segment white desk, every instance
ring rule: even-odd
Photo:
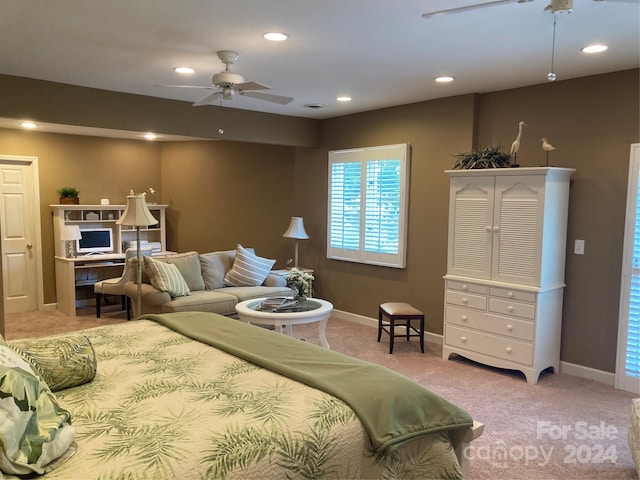
[[[70,316],[76,316],[77,300],[77,287],[92,286],[97,282],[107,278],[114,278],[122,275],[125,262],[125,254],[99,254],[69,258],[60,255],[54,257],[55,265],[57,309]],[[154,256],[166,255],[174,252],[156,252]]]

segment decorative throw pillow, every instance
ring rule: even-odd
[[[0,420],[0,471],[9,474],[30,474],[35,472],[41,475],[53,467],[52,461],[69,455],[75,436],[75,430],[70,424],[70,413],[58,405],[55,397],[45,382],[38,376],[29,363],[6,345],[0,345]]]
[[[145,269],[152,285],[157,289],[161,291],[165,291],[173,297],[177,297],[190,295],[190,291],[185,281],[176,265],[156,260],[148,256],[143,257]]]
[[[164,260],[168,263],[175,264],[187,284],[190,291],[200,291],[205,289],[205,284],[202,273],[200,259],[198,253],[194,251],[190,252],[176,254],[167,255]]]
[[[260,257],[238,244],[236,256],[231,270],[227,272],[224,278],[224,286],[259,286],[263,283],[275,263],[275,260]]]
[[[32,365],[53,392],[87,383],[93,380],[95,376],[97,364],[95,352],[88,337],[81,335],[66,335],[59,337],[51,337],[44,339],[14,340],[10,342],[9,346]]]

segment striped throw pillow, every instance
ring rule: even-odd
[[[167,292],[173,297],[178,297],[190,295],[190,290],[185,280],[176,265],[157,260],[145,255],[143,258],[146,272],[152,285],[158,290]]]
[[[257,286],[262,285],[275,263],[275,260],[263,258],[256,255],[239,244],[237,248],[236,256],[232,268],[225,274],[224,281],[224,286]]]

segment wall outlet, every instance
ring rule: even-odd
[[[584,255],[585,247],[585,241],[583,240],[575,240],[574,253],[575,254],[580,255]]]

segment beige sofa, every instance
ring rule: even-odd
[[[241,301],[263,297],[292,295],[291,290],[286,287],[286,278],[269,272],[261,286],[224,286],[225,275],[233,268],[237,250],[228,250],[201,254],[197,252],[189,252],[158,257],[153,260],[174,264],[188,286],[189,294],[173,297],[166,291],[162,291],[152,285],[148,269],[143,267],[141,291],[141,312],[137,311],[137,284],[132,281],[127,283],[125,287],[126,294],[131,300],[134,318],[147,313],[165,313],[187,311],[201,311],[229,315],[236,314],[235,305]],[[136,272],[137,260],[133,257],[130,267],[132,272]]]

